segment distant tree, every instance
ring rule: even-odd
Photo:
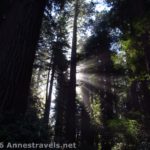
[[[51,105],[52,97],[53,85],[56,74],[57,76],[57,71],[62,70],[60,71],[65,71],[66,68],[67,70],[67,60],[66,60],[64,55],[66,50],[69,46],[67,42],[67,37],[66,37],[68,34],[66,28],[67,16],[64,14],[67,13],[63,10],[62,10],[60,15],[59,13],[61,12],[56,12],[56,16],[60,16],[55,20],[54,18],[55,23],[55,27],[53,31],[54,33],[54,38],[51,42],[51,48],[50,48],[52,52],[51,56],[50,68],[49,66],[47,85],[49,84],[49,89],[46,95],[46,101],[45,106],[44,119],[46,124],[50,123],[49,122],[49,117]],[[51,70],[51,74],[50,76],[50,72]],[[50,81],[49,79],[50,77]],[[49,82],[51,83],[48,83]]]

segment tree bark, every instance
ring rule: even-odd
[[[12,112],[17,114],[20,113],[25,113],[27,106],[27,100],[32,72],[32,68],[35,55],[36,44],[37,44],[40,28],[41,23],[45,5],[47,0],[17,0],[12,2],[10,6],[9,4],[9,9],[2,15],[6,17],[0,22],[0,112]],[[9,0],[6,1],[10,2]]]

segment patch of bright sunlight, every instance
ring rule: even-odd
[[[105,0],[85,0],[88,2],[92,2],[96,4],[95,9],[96,11],[100,12],[105,10],[108,11],[110,10],[110,6],[109,8],[105,2]]]
[[[81,86],[82,83],[80,82],[83,77],[83,73],[79,72],[77,72],[76,75],[77,84],[76,89],[77,96],[81,99],[82,97],[82,92],[81,88],[82,84]],[[78,67],[77,68],[78,70]]]
[[[77,86],[76,89],[76,93],[79,99],[82,99],[82,92],[81,87]]]

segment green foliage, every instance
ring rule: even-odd
[[[129,141],[129,143],[131,142],[132,144],[132,141],[137,141],[138,139],[138,137],[140,129],[140,125],[136,120],[124,119],[111,119],[113,120],[109,120],[108,123],[109,128],[114,132],[115,138],[117,141],[116,140],[117,144],[120,140],[120,142],[124,142],[123,140],[127,141],[127,144]]]
[[[38,106],[42,105],[39,103],[41,103],[38,98],[31,97],[30,100],[30,106],[25,116],[21,115],[15,116],[12,115],[14,114],[6,114],[2,116],[1,115],[0,122],[1,122],[0,127],[0,140],[6,142],[46,142],[50,141],[51,134],[52,132],[50,128],[47,129],[43,123],[42,119],[38,117],[41,115],[41,108]],[[14,121],[15,120],[17,121]]]
[[[121,69],[126,69],[127,65],[126,62],[127,64],[126,59],[126,53],[123,51],[118,52],[120,53],[114,53],[111,57],[112,60],[114,64],[114,67],[116,70]]]
[[[93,122],[96,126],[100,126],[101,124],[101,109],[100,111],[101,107],[100,100],[98,96],[96,96],[95,99],[94,98],[91,104],[92,112],[91,116],[92,118],[92,124]]]
[[[132,39],[127,39],[129,40],[122,40],[120,41],[120,45],[121,47],[119,52],[113,54],[112,57],[111,57],[114,64],[114,66],[116,69],[120,69],[121,68],[127,73],[131,75],[134,74],[142,74],[146,73],[144,61],[144,53],[142,49],[138,49],[140,48],[140,45],[137,49],[138,43]]]

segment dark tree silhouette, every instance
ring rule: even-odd
[[[1,15],[3,16],[0,24],[0,112],[9,112],[18,114],[24,113],[27,107],[27,99],[28,95],[31,76],[32,70],[33,61],[34,61],[35,50],[37,42],[44,9],[46,2],[45,0],[38,0],[30,1],[32,0],[12,1],[6,0],[5,3],[2,3],[1,7],[5,8]]]

